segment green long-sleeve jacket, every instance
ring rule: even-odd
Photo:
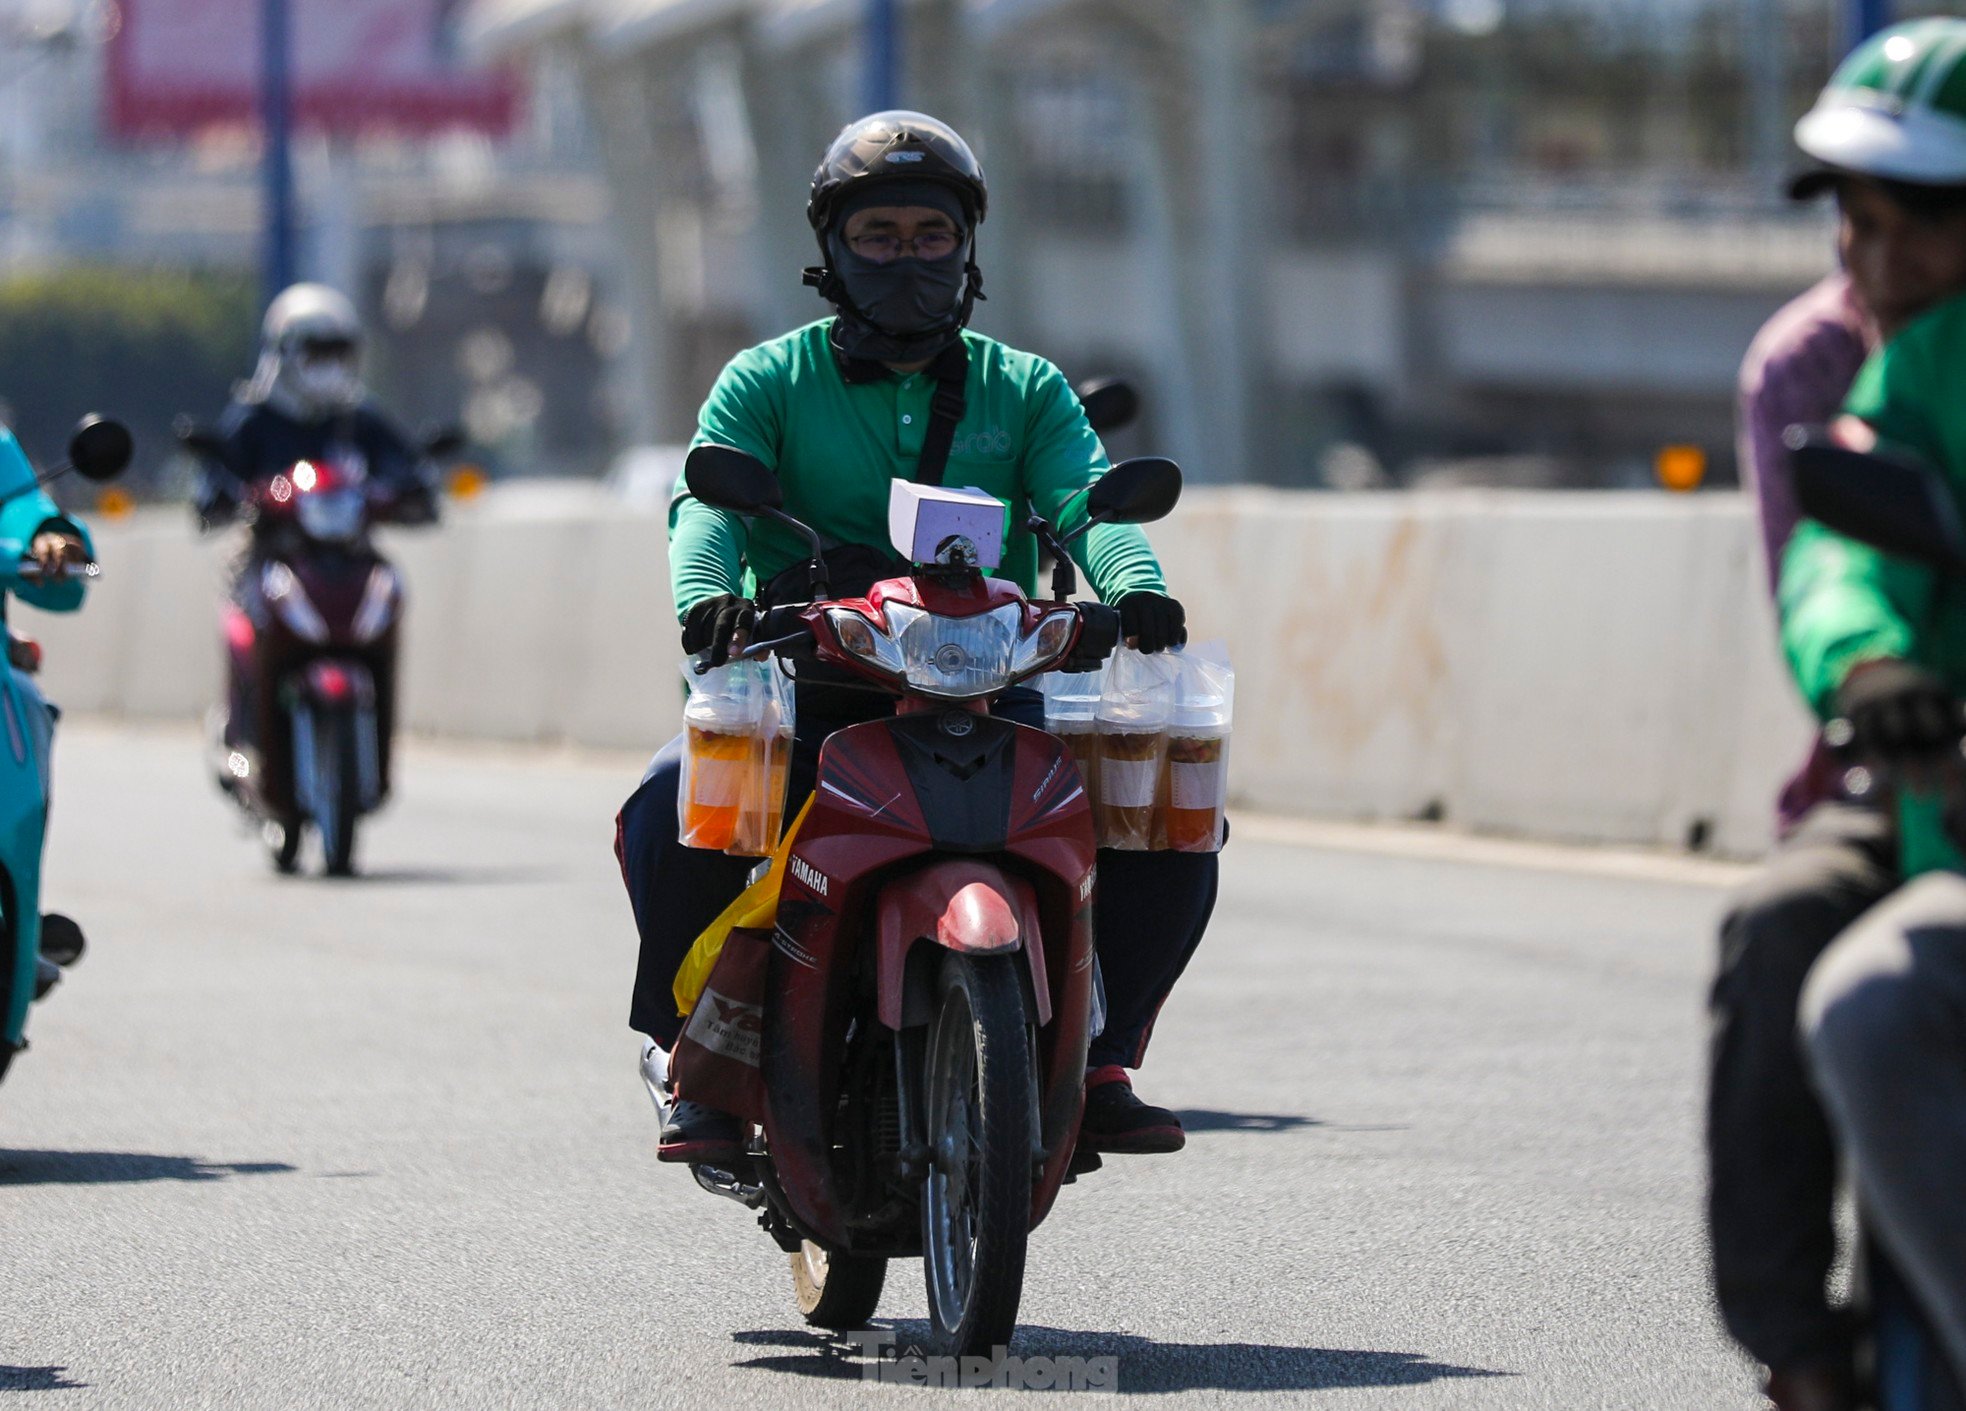
[[[1845,537],[1814,521],[1803,520],[1784,551],[1778,592],[1783,646],[1794,677],[1811,706],[1825,720],[1835,714],[1837,694],[1854,667],[1868,660],[1898,658],[1915,661],[1938,674],[1966,698],[1966,582]],[[1946,302],[1909,324],[1865,363],[1845,403],[1845,411],[1873,426],[1882,441],[1914,453],[1942,470],[1966,518],[1966,323],[1966,295]],[[1906,798],[1900,821],[1904,870],[1909,874],[1962,863],[1941,835],[1936,800]]]
[[[830,318],[741,353],[726,366],[701,410],[695,444],[722,444],[745,450],[778,473],[787,512],[811,525],[829,543],[887,547],[890,483],[914,479],[935,386],[927,372],[849,384],[829,347]],[[1057,523],[1068,501],[1109,467],[1106,455],[1065,378],[1051,362],[965,331],[969,361],[965,413],[957,429],[943,484],[981,489],[1010,505],[1010,526],[998,575],[1035,592],[1037,544],[1021,525],[1032,509]],[[679,484],[670,519],[672,585],[679,617],[704,597],[749,590],[807,556],[805,540],[775,522],[744,520],[691,499]],[[1074,557],[1099,596],[1108,603],[1135,590],[1166,591],[1158,563],[1138,526],[1101,525],[1073,546]],[[1083,498],[1063,518],[1067,533],[1085,519]]]

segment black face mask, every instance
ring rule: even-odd
[[[834,338],[846,356],[888,362],[910,362],[926,359],[948,344],[966,323],[976,291],[969,275],[969,241],[953,254],[933,263],[909,257],[882,264],[858,256],[836,233],[827,238],[828,253],[840,296],[834,300],[841,316]]]

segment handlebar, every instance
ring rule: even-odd
[[[93,560],[82,563],[63,562],[55,573],[51,574],[45,572],[37,559],[22,559],[14,570],[17,577],[26,582],[42,582],[58,580],[79,579],[93,580],[101,576],[101,565]]]
[[[809,643],[813,640],[811,630],[804,629],[779,638],[749,644],[743,648],[730,653],[728,660],[732,662],[761,660],[783,649]],[[701,676],[716,668],[708,661],[697,661],[693,666],[694,674]]]

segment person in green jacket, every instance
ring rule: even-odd
[[[1799,687],[1820,716],[1848,720],[1858,749],[1901,782],[1896,812],[1901,874],[1909,879],[1839,935],[1810,969],[1799,1007],[1804,1052],[1840,1148],[1848,1154],[1871,1228],[1925,1311],[1961,1386],[1966,1386],[1966,1207],[1958,1198],[1966,1161],[1966,863],[1947,836],[1942,784],[1958,763],[1966,679],[1966,582],[1805,521],[1784,554],[1780,590],[1783,645]],[[1942,470],[1957,514],[1966,514],[1966,296],[1961,294],[1912,322],[1864,364],[1834,430],[1847,445],[1909,453]]]
[[[1876,797],[1851,797],[1844,786],[1846,765],[1820,747],[1781,798],[1782,838],[1774,853],[1730,902],[1720,928],[1717,969],[1711,990],[1706,1121],[1708,1231],[1716,1302],[1726,1329],[1766,1371],[1768,1395],[1779,1411],[1852,1411],[1858,1398],[1849,1311],[1829,1301],[1837,1254],[1838,1137],[1795,1036],[1805,980],[1832,943],[1901,882],[1898,828]],[[1835,193],[1839,271],[1781,311],[1756,339],[1742,370],[1743,473],[1757,492],[1772,587],[1780,591],[1783,555],[1799,521],[1784,434],[1793,423],[1820,424],[1836,418],[1872,353],[1966,289],[1966,19],[1930,17],[1887,28],[1849,54],[1794,132],[1808,165],[1789,185],[1792,196]],[[1852,655],[1877,649],[1876,635],[1846,634],[1852,588],[1811,572],[1789,579],[1786,630],[1810,697],[1829,718]],[[1865,410],[1897,419],[1875,405],[1880,366],[1874,363],[1858,393]],[[1822,554],[1821,525],[1802,525],[1802,559]],[[1874,558],[1848,559],[1840,547],[1828,555],[1837,569]],[[1903,396],[1903,373],[1894,371],[1892,400]]]
[[[836,314],[734,357],[707,396],[694,443],[736,446],[775,471],[787,510],[824,536],[834,593],[849,596],[906,568],[887,546],[891,483],[915,478],[939,408],[961,412],[947,441],[944,484],[977,487],[1011,506],[1013,527],[1035,510],[1070,531],[1084,521],[1083,491],[1109,464],[1074,392],[1054,365],[966,329],[981,286],[975,235],[989,204],[984,174],[965,141],[944,123],[916,112],[881,112],[846,127],[816,171],[807,210],[823,260],[805,275]],[[1126,1070],[1140,1065],[1155,1016],[1201,938],[1217,894],[1214,854],[1115,852],[1101,851],[1096,943],[1108,1001],[1105,1030],[1091,1044],[1082,1146],[1096,1152],[1171,1152],[1185,1142],[1177,1115],[1136,1098]],[[660,751],[618,818],[617,849],[642,940],[630,1021],[652,1047],[670,1048],[679,1028],[671,983],[692,942],[741,889],[750,861],[678,846],[679,739]],[[749,523],[679,492],[671,511],[672,578],[685,652],[725,661],[734,641],[773,635],[761,613],[806,599],[804,540],[763,518]],[[1185,643],[1185,617],[1138,526],[1099,525],[1074,545],[1073,554],[1098,596],[1118,609],[1123,636],[1148,653]],[[791,809],[812,789],[818,746],[831,731],[891,710],[893,703],[824,682],[808,663],[799,683]],[[664,1160],[702,1162],[734,1157],[740,1130],[734,1117],[683,1101],[664,1126],[658,1153]],[[1037,544],[1021,528],[1008,535],[999,575],[1036,590]],[[997,714],[1042,727],[1042,700],[1022,688],[999,699]]]

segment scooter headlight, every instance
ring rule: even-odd
[[[324,543],[346,544],[358,539],[363,529],[366,506],[363,491],[353,485],[305,494],[299,497],[297,513],[301,530],[310,538]]]
[[[1018,643],[1013,659],[1011,672],[1012,678],[1021,678],[1046,669],[1062,657],[1071,645],[1078,614],[1069,608],[1046,614],[1032,631],[1024,635]]]
[[[898,642],[907,683],[922,694],[950,700],[970,700],[1007,688],[1013,676],[1012,663],[1021,628],[1022,607],[1009,604],[986,613],[964,617],[947,617],[893,603],[886,608],[890,635]]]
[[[841,646],[848,654],[884,673],[898,677],[905,675],[905,668],[899,647],[889,634],[876,626],[860,613],[844,608],[834,608],[827,611],[828,622]]]

